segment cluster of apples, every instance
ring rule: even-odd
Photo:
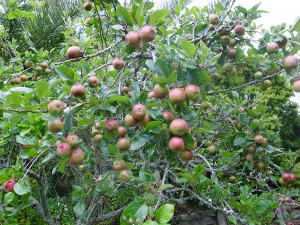
[[[297,176],[293,173],[288,173],[284,172],[281,175],[280,179],[279,177],[279,183],[284,186],[288,186],[286,185],[291,184],[293,183],[297,180]]]
[[[74,134],[70,134],[65,138],[65,142],[60,142],[59,140],[56,144],[56,149],[57,155],[63,158],[68,157],[69,157],[69,163],[73,165],[77,165],[82,163],[85,157],[85,154],[82,149],[77,146],[79,142],[80,139],[78,135]]]

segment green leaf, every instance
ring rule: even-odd
[[[4,204],[7,205],[11,202],[12,202],[15,196],[13,192],[8,192],[10,193],[6,193],[4,196]]]
[[[30,189],[29,185],[24,182],[23,180],[19,180],[14,186],[13,188],[15,192],[19,195],[23,195],[29,192],[30,190]]]
[[[32,92],[32,89],[31,88],[23,87],[13,87],[15,88],[10,88],[9,91],[14,92],[23,92],[28,93]]]
[[[108,97],[111,99],[111,100],[121,102],[126,104],[130,104],[130,100],[129,98],[125,96],[116,95],[112,95]]]
[[[55,67],[55,71],[58,73],[59,77],[63,79],[64,80],[70,80],[74,79],[74,74],[75,74],[73,70],[70,68],[64,65],[60,65],[60,66]]]
[[[131,143],[131,148],[129,149],[133,151],[139,149],[143,146],[150,140],[150,136],[145,134],[136,134]]]
[[[124,22],[130,24],[128,25],[133,26],[134,21],[127,9],[123,7],[120,5],[118,5],[117,8],[116,12],[118,19]]]
[[[194,54],[196,53],[196,46],[189,42],[190,41],[182,40],[180,43],[181,48],[184,50],[185,54],[187,57],[191,57],[195,55]]]
[[[161,190],[166,190],[166,189],[174,186],[170,184],[164,184],[160,186],[158,190],[163,191]]]
[[[69,111],[66,117],[63,128],[62,132],[65,134],[68,134],[70,131],[72,127],[72,119],[73,121],[72,116],[72,111]]]
[[[152,121],[150,122],[146,125],[145,130],[149,131],[150,130],[154,128],[159,127],[162,123],[162,121]]]
[[[35,91],[37,95],[39,98],[43,97],[47,98],[48,97],[50,92],[49,91],[49,85],[46,79],[42,79],[36,82],[35,83]]]
[[[124,210],[120,218],[120,224],[122,225],[126,225],[129,223],[123,218],[131,218],[135,219],[139,218],[142,222],[146,217],[148,212],[148,207],[144,201],[145,200],[140,200],[140,201],[129,204]]]
[[[44,159],[41,163],[42,164],[47,162],[52,159],[57,155],[53,153],[49,153]]]
[[[195,128],[194,130],[198,132],[209,134],[214,134],[215,132],[215,131],[202,128]]]
[[[142,224],[143,225],[158,225],[158,223],[154,221],[147,220],[147,221]]]
[[[234,140],[234,144],[235,146],[239,146],[243,145],[246,141],[247,140],[243,137],[238,137]]]
[[[161,59],[157,59],[154,65],[155,70],[160,77],[164,77],[168,78],[169,77],[171,72],[166,62]]]
[[[144,7],[144,3],[145,5],[144,1],[141,1],[141,2],[137,10],[136,9],[135,17],[138,22],[140,18],[141,17],[143,16]]]
[[[26,145],[36,145],[38,142],[37,138],[35,137],[28,136],[24,137],[22,137],[19,135],[16,136],[16,141],[21,144]]]
[[[291,31],[295,31],[300,32],[300,17],[298,17],[291,30]]]
[[[149,24],[152,25],[156,25],[160,22],[165,20],[166,17],[170,14],[170,10],[164,9],[160,9],[162,10],[157,10],[153,12],[150,16]]]
[[[174,214],[174,205],[170,204],[165,204],[161,206],[156,212],[156,218],[159,222],[160,223],[165,223],[169,222],[172,218]]]
[[[77,126],[79,127],[83,127],[81,126],[92,124],[94,121],[94,119],[90,118],[79,118],[78,121]]]
[[[77,216],[80,216],[84,213],[85,209],[85,203],[80,201],[75,205],[74,210],[74,211]]]

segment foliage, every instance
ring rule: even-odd
[[[291,85],[299,76],[299,65],[293,69],[285,69],[283,58],[296,52],[299,46],[300,22],[291,27],[284,24],[271,27],[270,31],[260,29],[254,21],[265,13],[256,5],[249,9],[239,6],[233,8],[234,1],[216,1],[203,8],[186,8],[187,1],[180,1],[171,9],[156,9],[152,1],[136,0],[125,6],[114,0],[93,0],[91,12],[78,9],[69,2],[56,1],[30,2],[14,5],[13,0],[5,3],[11,9],[4,13],[1,49],[5,49],[1,64],[0,121],[1,134],[0,149],[0,183],[4,184],[0,194],[0,224],[27,224],[34,220],[36,224],[111,224],[117,216],[119,225],[136,224],[153,225],[173,224],[177,205],[185,205],[192,209],[223,211],[232,224],[283,224],[293,219],[291,215],[283,215],[278,213],[280,207],[288,201],[299,202],[300,167],[298,141],[299,116],[296,105],[290,101],[293,91]],[[183,141],[185,149],[193,151],[193,159],[185,161],[180,158],[181,153],[170,151],[168,145],[174,133],[170,127],[170,121],[164,118],[164,110],[170,111],[174,116],[187,122],[189,130],[179,137]],[[168,95],[164,98],[148,97],[156,84],[165,85],[170,91],[193,84],[200,88],[200,95],[177,104]],[[146,25],[154,26],[156,33],[155,41],[142,43],[142,48],[127,46],[125,35],[132,30],[139,31]],[[69,134],[76,134],[80,139],[73,144],[71,156],[81,148],[84,160],[77,163],[70,157],[58,157],[57,150],[60,142],[67,142]],[[137,126],[128,126],[126,117],[137,103],[144,104],[149,121],[140,120]],[[121,150],[119,142],[122,136],[112,129],[116,120],[118,126],[127,126],[126,138],[130,141],[129,150]],[[270,42],[284,42],[287,36],[290,41],[273,54],[267,54],[266,45]],[[72,59],[65,58],[69,46],[78,46],[81,51]],[[278,182],[283,172],[296,174],[296,181]],[[63,128],[56,133],[47,125],[58,119],[63,121]],[[126,170],[119,171],[112,168],[113,162],[122,159],[125,163]],[[49,109],[53,100],[63,101],[63,111]],[[84,84],[84,95],[74,94],[74,84]],[[114,69],[116,57],[126,61],[125,68]],[[240,24],[246,27],[246,35],[240,35],[233,29]],[[208,18],[212,13],[220,16],[215,25],[209,24]],[[10,193],[4,183],[10,180],[17,181]],[[89,82],[95,76],[100,84],[92,86]],[[236,43],[229,48],[226,35]],[[255,142],[258,134],[263,136],[263,143]],[[264,76],[258,79],[253,76],[259,70]],[[229,55],[230,50],[235,50],[235,57]],[[21,82],[21,74],[28,78]],[[8,24],[16,24],[15,30]],[[123,177],[124,171],[130,175]]]

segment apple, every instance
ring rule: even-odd
[[[267,53],[272,54],[276,53],[277,52],[278,52],[279,47],[277,43],[275,42],[269,42],[266,47]]]
[[[128,175],[132,175],[132,171],[128,169],[125,169],[121,171],[119,177],[120,180],[124,182],[127,182],[131,180],[132,179],[128,177]]]
[[[296,92],[300,92],[300,80],[298,80],[294,82],[293,85],[293,90]]]
[[[87,11],[91,11],[92,9],[92,3],[90,2],[86,2],[84,5],[84,9]]]
[[[282,35],[278,35],[283,39],[279,41],[276,41],[277,45],[278,43],[279,48],[282,48],[286,46],[288,41],[286,37]]]
[[[219,80],[220,79],[220,75],[217,73],[212,73],[211,76],[211,78],[215,81]]]
[[[230,184],[231,183],[235,183],[236,181],[236,177],[234,176],[230,176],[229,179]]]
[[[233,38],[232,37],[229,41],[228,46],[231,47],[235,47],[237,43],[237,40]]]
[[[239,36],[243,36],[245,33],[245,27],[242,25],[236,25],[234,28],[234,33],[238,35]]]
[[[219,18],[217,14],[210,14],[208,18],[210,24],[211,24],[215,25],[219,23]]]
[[[135,119],[140,120],[144,118],[147,112],[147,111],[146,107],[142,104],[137,104],[133,106],[132,109],[132,115]]]
[[[232,72],[234,68],[232,63],[225,63],[222,68],[224,72],[228,73]]]
[[[217,152],[217,147],[215,145],[211,145],[207,147],[207,151],[212,154],[218,153]]]
[[[135,47],[136,51],[142,51],[143,47],[142,43],[140,43]]]
[[[253,154],[247,154],[245,158],[246,160],[246,161],[250,162],[253,161]]]
[[[256,135],[254,138],[254,142],[257,144],[262,144],[263,142],[264,137],[261,135]]]
[[[62,157],[66,157],[70,156],[71,152],[72,154],[71,146],[67,143],[62,143],[58,145],[56,151],[58,156]]]
[[[165,112],[164,110],[162,114],[164,119],[165,120],[171,122],[173,119],[174,121],[174,115],[169,111],[165,110]]]
[[[138,124],[138,120],[135,119],[132,115],[128,114],[127,114],[124,119],[125,123],[130,127],[134,127]]]
[[[214,31],[215,30],[215,26],[212,24],[208,24],[208,31]]]
[[[227,35],[223,35],[220,37],[220,41],[222,45],[228,45],[230,41],[230,37]]]
[[[175,135],[181,136],[185,134],[189,129],[189,127],[186,121],[182,119],[175,119],[171,122],[170,127],[171,134],[172,133]]]
[[[73,165],[77,165],[82,163],[83,162],[85,157],[85,153],[81,150],[83,149],[77,148],[75,149],[74,149],[69,157],[69,163]]]
[[[48,111],[49,113],[56,112],[59,114],[62,113],[65,107],[64,106],[64,102],[63,102],[59,100],[54,100],[49,103],[47,109],[48,107]]]
[[[153,89],[154,95],[156,98],[161,99],[166,97],[169,92],[168,86],[167,88],[165,85],[160,84],[156,84]]]
[[[291,182],[295,182],[297,179],[296,175],[292,173],[290,173],[289,181]]]
[[[114,119],[109,119],[111,120],[107,120],[104,127],[108,132],[112,132],[117,131],[118,127],[118,121]]]
[[[63,127],[63,122],[59,119],[58,118],[52,121],[48,121],[48,125],[47,126],[49,130],[53,133],[57,133],[61,131]]]
[[[121,88],[121,92],[125,94],[127,94],[129,91],[129,87],[125,86],[122,86]]]
[[[270,80],[264,80],[264,85],[265,87],[269,87],[272,86],[272,81]]]
[[[117,130],[117,134],[118,136],[123,138],[123,136],[124,138],[127,133],[127,128],[123,126],[119,126]]]
[[[172,89],[169,93],[169,99],[172,103],[179,104],[183,103],[186,99],[186,92],[181,88],[176,88]]]
[[[66,53],[66,57],[69,59],[76,59],[82,56],[82,52],[81,52],[79,47],[77,46],[72,46],[68,48]]]
[[[66,141],[71,147],[76,146],[78,142],[80,139],[78,135],[74,134],[69,134],[66,139]]]
[[[32,65],[32,63],[26,60],[24,63],[24,65],[26,68],[30,68]]]
[[[21,78],[17,77],[12,80],[12,84],[21,84],[22,81]]]
[[[126,169],[125,168],[125,161],[122,159],[118,160],[117,160],[113,162],[113,166],[112,166],[114,170],[118,171]]]
[[[230,58],[234,58],[236,55],[236,50],[232,49],[228,49],[230,50],[227,50],[228,57]]]
[[[155,39],[156,33],[155,28],[154,28],[151,26],[144,26],[139,32],[141,40],[143,40],[145,42],[151,42]]]
[[[139,122],[142,126],[146,126],[150,121],[151,123],[152,118],[149,113],[150,112],[146,112],[146,114],[144,118],[139,121]]]
[[[45,74],[50,74],[51,73],[51,69],[47,68],[45,70]]]
[[[98,86],[99,84],[99,79],[95,76],[90,76],[88,80],[89,86],[89,87],[94,88]]]
[[[261,144],[262,147],[263,145],[263,147],[267,146],[268,142],[266,138],[263,138],[263,140]]]
[[[126,151],[130,149],[130,142],[128,138],[120,138],[117,142],[117,147],[119,150]]]
[[[92,20],[92,18],[90,17],[85,20],[85,24],[90,24]]]
[[[6,191],[7,192],[12,192],[15,190],[13,189],[14,185],[18,182],[15,180],[10,180],[4,183],[4,188]]]
[[[39,66],[45,69],[48,67],[48,63],[47,62],[43,62],[39,64]]]
[[[99,142],[103,139],[103,135],[102,134],[98,134],[94,136],[94,140],[95,142]]]
[[[179,151],[179,155],[180,159],[186,162],[192,160],[192,159],[194,156],[194,155],[193,151],[189,150],[185,150],[180,152]]]
[[[123,67],[124,69],[125,63],[121,58],[117,58],[113,60],[113,67],[118,70],[121,70]]]
[[[259,71],[258,71],[254,73],[254,79],[261,79],[263,77],[263,73]]]
[[[281,175],[281,178],[286,181],[289,181],[290,179],[290,173],[283,172]]]
[[[35,69],[37,73],[38,71],[38,73],[42,71],[42,67],[41,66],[37,66]]]
[[[84,96],[85,89],[83,85],[76,83],[78,84],[73,85],[71,88],[70,93],[75,97],[76,97],[80,98]]]
[[[294,69],[298,67],[298,58],[292,55],[285,57],[284,62],[283,60],[283,65],[284,69]]]
[[[154,92],[152,91],[151,90],[148,94],[148,96],[147,96],[149,99],[154,98],[156,97]]]
[[[125,36],[125,41],[128,46],[135,47],[140,43],[140,36],[138,32],[134,31],[129,31]]]
[[[257,165],[257,169],[260,170],[264,170],[264,168],[265,166],[263,162],[258,162]]]
[[[22,80],[20,81],[24,82],[28,80],[28,79],[27,75],[23,74],[22,75],[21,74],[19,78]]]
[[[182,151],[184,150],[184,141],[181,137],[175,136],[173,137],[169,140],[168,145],[169,149],[175,152]]]
[[[256,146],[252,146],[254,145],[250,146],[247,147],[248,153],[251,153],[252,154],[256,152]]]
[[[186,86],[185,91],[187,99],[194,100],[196,100],[200,95],[200,91],[199,87],[193,84],[189,84],[191,85]]]
[[[287,186],[288,185],[288,181],[284,180],[281,176],[278,181],[279,181],[279,183],[283,186]]]

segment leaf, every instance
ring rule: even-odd
[[[111,100],[121,102],[126,104],[130,104],[130,100],[129,98],[125,96],[116,95],[112,95],[108,97],[111,99]]]
[[[185,54],[187,57],[191,57],[195,55],[194,54],[196,53],[196,46],[189,42],[190,41],[182,40],[180,43],[181,48],[184,50]]]
[[[234,140],[234,144],[235,146],[239,146],[243,145],[246,141],[247,140],[243,137],[238,137]]]
[[[21,144],[26,145],[36,145],[38,142],[37,138],[35,137],[28,136],[24,137],[22,137],[19,135],[16,136],[16,141]]]
[[[78,121],[77,126],[79,127],[83,127],[81,126],[92,124],[94,121],[94,119],[90,118],[79,118]]]
[[[58,73],[59,77],[63,79],[64,80],[70,80],[74,79],[74,71],[70,68],[64,65],[60,65],[60,66],[55,67],[55,71]]]
[[[116,12],[118,19],[124,22],[130,24],[128,25],[133,26],[134,21],[127,9],[123,7],[120,5],[118,5],[117,8]]]
[[[215,131],[202,128],[195,128],[194,130],[198,132],[209,134],[214,134],[215,132]]]
[[[150,136],[145,134],[137,134],[133,139],[131,143],[131,148],[129,149],[133,151],[139,149],[143,146],[150,140]]]
[[[160,186],[158,190],[163,191],[161,190],[166,190],[166,189],[174,186],[170,184],[164,184]]]
[[[142,224],[143,225],[158,225],[158,223],[154,221],[147,220],[147,221]]]
[[[35,91],[37,95],[39,98],[44,97],[48,97],[50,92],[49,91],[49,85],[46,79],[42,79],[36,82],[35,83]]]
[[[170,14],[170,10],[162,9],[161,10],[157,10],[153,12],[150,16],[149,24],[152,25],[156,25],[160,22],[165,20],[166,17]]]
[[[171,72],[166,62],[161,59],[157,59],[154,65],[155,70],[160,77],[164,77],[168,78],[169,77]]]
[[[148,207],[144,201],[145,200],[140,200],[140,201],[129,204],[124,210],[120,218],[120,224],[123,225],[127,225],[129,221],[123,219],[126,218],[134,218],[134,219],[138,218],[142,221],[146,218],[148,211]]]
[[[13,192],[8,192],[10,193],[6,193],[4,196],[4,204],[7,205],[11,202],[12,202],[15,196]]]
[[[300,17],[298,17],[291,30],[291,31],[295,31],[300,32]]]
[[[72,127],[72,111],[69,111],[66,117],[63,128],[62,132],[65,134],[68,134],[70,131]]]
[[[162,121],[152,121],[148,123],[147,124],[145,128],[145,130],[149,131],[150,130],[154,128],[159,127],[162,123]]]
[[[157,219],[159,223],[165,223],[169,222],[172,218],[174,214],[174,205],[170,204],[165,204],[161,206],[156,212],[156,219]]]
[[[80,201],[75,205],[74,210],[74,211],[77,216],[80,216],[84,213],[85,209],[85,203]]]
[[[57,155],[53,153],[49,153],[44,159],[41,163],[42,164],[47,162],[52,159]]]
[[[23,180],[19,180],[14,186],[13,188],[15,192],[19,195],[23,195],[29,192],[30,190],[30,189],[29,185],[24,182]]]
[[[23,92],[28,93],[32,92],[32,89],[31,88],[23,87],[16,87],[9,89],[9,91],[14,92]]]
[[[141,1],[141,2],[137,10],[136,9],[135,17],[138,22],[139,20],[143,15],[144,7],[145,4],[144,1]]]

